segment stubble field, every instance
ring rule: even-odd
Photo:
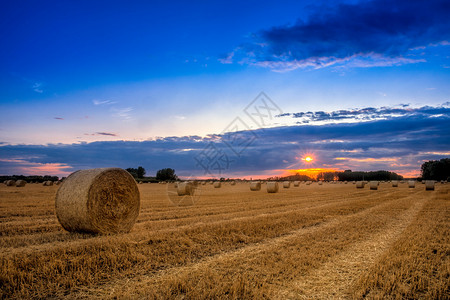
[[[166,184],[140,184],[141,213],[131,232],[127,234],[101,236],[67,233],[60,227],[54,212],[54,197],[58,187],[28,184],[24,187],[10,187],[0,184],[0,298],[53,298],[212,299],[217,298],[234,299],[257,298],[280,299],[359,299],[363,298],[374,299],[450,299],[450,205],[449,184],[436,184],[436,191],[427,191],[420,183],[413,190],[401,183],[397,189],[383,182],[378,190],[358,189],[352,184],[299,185],[273,194],[266,193],[264,184],[261,191],[250,191],[248,184],[240,183],[233,186],[225,183],[219,190],[210,185],[201,186],[201,193],[192,206],[176,206],[167,198],[168,190]]]

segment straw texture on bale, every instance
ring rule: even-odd
[[[250,185],[250,190],[253,191],[257,191],[261,190],[261,183],[259,182],[251,182]]]
[[[191,195],[193,195],[194,191],[194,184],[193,184],[190,182],[180,182],[177,187],[177,192],[178,196]]]
[[[357,181],[356,184],[356,188],[364,188],[365,184],[364,181]]]
[[[267,188],[267,192],[270,193],[277,193],[279,189],[279,187],[278,182],[267,182],[266,186]]]
[[[409,181],[408,182],[408,187],[411,188],[415,188],[415,181],[411,180]]]
[[[139,214],[140,204],[140,195],[135,179],[126,171],[119,168],[100,168],[96,169],[81,170],[73,173],[66,178],[57,191],[55,204],[57,218],[65,230],[75,232],[104,233],[116,233],[129,232],[134,224]]]
[[[19,187],[23,187],[25,186],[27,182],[23,180],[17,180],[16,182],[16,186]]]
[[[398,181],[392,181],[392,187],[398,187]]]
[[[377,181],[371,181],[369,182],[370,188],[370,190],[377,190],[378,188],[379,182]]]
[[[221,182],[218,181],[214,182],[214,186],[213,184],[214,188],[220,188],[221,186]]]
[[[300,181],[294,181],[294,184],[293,182],[294,187],[298,187],[300,183]]]
[[[434,190],[435,188],[435,184],[434,180],[426,180],[425,183],[426,190]]]
[[[284,181],[283,184],[283,188],[290,188],[290,181]]]
[[[7,180],[5,184],[8,186],[16,186],[16,182],[13,180]]]

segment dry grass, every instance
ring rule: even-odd
[[[303,185],[295,189],[283,189],[277,194],[268,194],[264,188],[257,192],[250,191],[248,185],[238,183],[234,186],[224,185],[219,191],[211,185],[201,186],[201,196],[193,207],[174,207],[166,196],[167,185],[151,184],[138,185],[141,195],[141,213],[132,231],[126,234],[99,236],[69,233],[62,230],[54,214],[54,196],[58,187],[45,187],[33,183],[21,188],[0,186],[0,298],[155,298],[159,299],[176,298],[199,299],[222,298],[234,299],[241,298],[364,298],[448,298],[450,245],[449,236],[449,185],[436,185],[436,191],[426,193],[424,188],[408,189],[407,183],[393,189],[389,183],[381,184],[378,190],[357,189],[352,185]]]

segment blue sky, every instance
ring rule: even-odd
[[[450,156],[449,128],[450,74],[450,5],[447,1],[276,1],[272,2],[238,1],[49,1],[1,2],[0,7],[0,147],[0,174],[34,173],[64,175],[81,168],[109,166],[129,167],[142,165],[152,174],[160,167],[173,167],[185,176],[203,176],[205,170],[196,159],[212,141],[230,161],[222,176],[268,175],[306,167],[363,170],[386,169],[405,174],[417,174],[422,161]],[[269,118],[267,124],[258,124],[245,114],[245,109],[263,91],[278,108],[278,117]],[[252,130],[248,135],[258,137],[238,155],[226,147],[224,130]],[[312,152],[316,157],[313,165],[305,165],[300,156]],[[242,126],[230,127],[238,117]],[[322,136],[329,132],[341,137]]]

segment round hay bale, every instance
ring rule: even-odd
[[[43,184],[43,186],[53,186],[53,181],[44,181]]]
[[[379,185],[379,182],[377,181],[371,181],[369,182],[370,190],[377,190]]]
[[[56,181],[55,184],[57,185],[61,184],[61,181]]]
[[[215,188],[220,188],[221,186],[221,182],[220,181],[216,181],[216,183],[215,181],[213,185],[214,187]]]
[[[283,184],[283,188],[290,188],[290,181],[284,181]]]
[[[294,187],[298,187],[300,183],[300,181],[294,181],[294,184],[293,182]]]
[[[236,185],[236,182],[234,181],[232,181],[231,180],[230,185]]]
[[[251,182],[250,185],[250,190],[253,191],[257,191],[261,190],[261,183],[259,182]]]
[[[356,188],[364,188],[365,184],[365,182],[363,181],[357,181],[356,184]]]
[[[415,188],[415,181],[411,180],[409,181],[408,182],[408,187],[411,188]]]
[[[318,185],[323,185],[323,182],[322,181],[318,181]]]
[[[12,180],[7,180],[5,184],[7,185],[5,186],[16,186],[16,181]]]
[[[278,182],[267,182],[266,186],[267,188],[267,192],[270,193],[277,193],[279,189]]]
[[[426,180],[425,183],[426,190],[434,190],[435,188],[435,181],[433,180]]]
[[[19,187],[23,187],[25,186],[27,182],[24,180],[17,180],[16,182],[16,186]]]
[[[392,187],[398,187],[398,181],[392,181]]]
[[[55,202],[57,218],[65,230],[75,232],[104,233],[116,233],[129,232],[134,224],[139,214],[140,204],[140,195],[135,179],[126,171],[119,168],[100,168],[96,169],[80,170],[69,175],[57,191]]]
[[[194,190],[195,188],[193,183],[189,182],[180,182],[177,187],[177,192],[178,196],[191,195],[195,194],[194,193]]]

